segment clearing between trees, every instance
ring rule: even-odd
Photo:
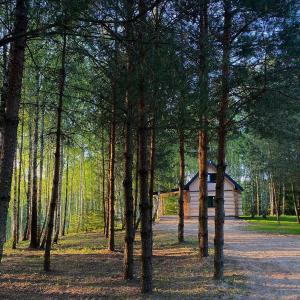
[[[239,220],[225,220],[225,282],[217,286],[212,279],[213,271],[213,259],[211,250],[209,258],[200,262],[197,245],[197,220],[189,220],[185,222],[185,228],[186,240],[184,244],[177,244],[177,217],[164,217],[154,227],[154,256],[153,260],[154,282],[154,293],[150,298],[157,299],[174,298],[189,299],[193,298],[252,299],[300,299],[300,240],[295,236],[260,233],[247,230],[247,223]],[[28,244],[24,243],[16,250],[7,249],[1,269],[0,294],[0,299],[56,299],[77,298],[97,299],[105,297],[110,298],[120,298],[141,299],[139,277],[129,283],[123,280],[123,255],[122,250],[124,234],[119,230],[116,234],[116,252],[110,252],[106,250],[107,243],[102,233],[94,232],[75,234],[62,238],[53,251],[53,271],[46,274],[43,270],[43,251],[31,250],[27,249]],[[135,251],[135,274],[139,276],[140,260],[140,237],[138,233]],[[209,220],[209,233],[210,249],[212,249],[213,237],[213,220]]]

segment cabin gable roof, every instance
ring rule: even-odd
[[[234,188],[240,191],[243,191],[243,189],[240,184],[237,183],[231,176],[226,173],[225,174],[225,178],[234,185]],[[187,184],[185,184],[184,188],[185,190],[189,190],[190,185],[199,177],[199,172],[197,172]],[[209,161],[208,164],[214,168],[217,169],[217,165],[215,164],[211,161]]]

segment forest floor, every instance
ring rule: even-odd
[[[197,254],[197,220],[188,220],[185,227],[186,237],[186,243],[179,245],[177,241],[177,222],[175,217],[166,217],[154,226],[154,243],[153,276],[154,294],[148,299],[193,299],[300,299],[300,241],[296,236],[259,233],[245,230],[247,222],[235,220],[226,220],[225,227],[225,281],[221,284],[217,284],[211,279],[213,271],[213,263],[212,250],[209,258],[201,261]],[[123,233],[119,231],[116,234],[116,252],[112,253],[106,250],[106,241],[102,233],[96,232],[73,234],[62,238],[52,252],[52,271],[46,274],[42,271],[43,251],[28,250],[26,243],[21,244],[20,248],[15,250],[6,249],[6,254],[0,267],[0,299],[96,299],[103,298],[142,299],[139,289],[140,260],[139,256],[140,241],[137,233],[135,268],[136,279],[130,282],[125,282],[122,277],[123,253],[122,255]],[[213,220],[209,220],[210,237],[210,246],[212,246],[213,230]]]

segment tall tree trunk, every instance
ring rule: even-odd
[[[101,142],[101,149],[102,173],[102,204],[103,216],[104,226],[103,231],[104,229],[104,234],[105,236],[107,225],[107,216],[106,205],[105,186],[106,173],[105,170],[105,157],[104,134],[104,127],[102,127]]]
[[[28,138],[29,142],[28,151],[28,164],[27,185],[27,190],[26,197],[27,195],[26,215],[26,221],[23,236],[23,241],[25,241],[29,239],[31,229],[31,207],[32,187],[32,148],[33,150],[32,143],[32,126],[31,119],[29,119],[28,122]]]
[[[179,147],[180,167],[179,190],[178,209],[178,242],[180,243],[184,242],[184,189],[185,169],[185,141],[184,132],[183,128],[179,128]]]
[[[38,234],[38,203],[37,205],[38,199],[38,183],[37,172],[38,164],[37,166],[38,157],[38,153],[39,131],[39,101],[40,79],[40,75],[38,74],[36,79],[37,83],[36,99],[35,104],[35,115],[34,122],[35,126],[34,131],[33,154],[33,162],[32,166],[33,172],[32,188],[31,211],[31,227],[30,244],[30,248],[36,249],[39,247]]]
[[[59,182],[59,188],[57,201],[56,208],[56,223],[55,234],[53,239],[53,243],[57,243],[58,241],[59,236],[61,228],[61,219],[62,213],[61,215],[62,209],[62,188],[63,170],[63,140],[61,137],[61,150],[60,157],[61,161],[60,163]]]
[[[199,220],[198,237],[200,257],[208,257],[208,229],[207,198],[207,167],[208,161],[207,157],[208,145],[208,123],[207,119],[208,97],[208,54],[209,56],[208,47],[208,4],[209,0],[205,0],[201,2],[200,11],[200,43],[199,41],[200,49],[200,91],[203,104],[203,110],[201,120],[201,128],[199,132],[198,143],[198,158],[199,180]]]
[[[203,126],[199,133],[198,160],[199,158],[199,231],[198,236],[200,257],[208,257],[208,214],[207,193],[207,178],[208,174],[207,169],[208,162],[207,155],[207,146],[208,142],[207,131],[207,124],[206,119],[207,118],[203,117]]]
[[[18,214],[17,195],[17,155],[15,156],[14,169],[14,189],[13,214],[13,225],[12,236],[13,240],[12,245],[12,249],[16,249],[18,234]]]
[[[124,278],[129,280],[133,279],[133,266],[134,258],[133,260],[134,230],[133,205],[132,173],[133,169],[133,111],[132,94],[130,89],[131,85],[133,67],[132,62],[133,59],[132,54],[131,44],[126,48],[127,54],[127,79],[128,81],[126,89],[126,97],[125,101],[126,109],[126,121],[125,144],[125,167],[124,182],[123,182],[125,194],[125,235],[124,258]],[[126,4],[127,6],[127,19],[132,19],[133,13],[133,0],[127,0]],[[126,29],[126,35],[128,40],[132,40],[132,33],[133,29],[131,24],[127,22]]]
[[[147,294],[152,293],[152,226],[151,205],[148,192],[148,156],[149,158],[147,143],[148,139],[147,120],[145,93],[145,80],[144,76],[145,68],[145,57],[146,51],[144,43],[144,35],[146,19],[146,4],[144,0],[139,0],[139,11],[142,16],[140,21],[142,21],[138,30],[139,65],[138,95],[139,99],[138,109],[139,115],[139,172],[140,194],[141,233],[141,240],[142,248],[141,246],[142,266],[142,285],[141,289],[142,293]]]
[[[44,140],[45,120],[45,103],[42,104],[41,118],[41,122],[40,143],[40,163],[39,176],[40,174],[39,182],[38,203],[38,218],[39,216],[38,223],[38,243],[40,243],[40,238],[42,234],[43,229],[42,227],[41,229],[42,211],[42,202],[43,182],[43,178],[44,158]],[[47,217],[47,213],[45,213],[45,221],[46,219]],[[47,204],[45,210],[46,212],[47,210]],[[45,226],[45,222],[42,226],[43,227]]]
[[[126,99],[127,105],[126,129],[125,142],[125,175],[124,179],[125,203],[125,236],[124,259],[124,279],[133,279],[133,250],[134,234],[133,211],[133,205],[132,182],[132,174],[133,154],[132,147],[133,149],[132,130],[132,105],[131,101],[130,96],[127,91]]]
[[[15,155],[17,139],[17,133],[19,110],[22,86],[24,60],[24,56],[26,43],[26,38],[23,34],[27,29],[27,10],[25,0],[17,0],[15,11],[14,33],[22,36],[11,43],[8,67],[8,81],[6,101],[5,122],[3,136],[3,155],[1,163],[0,182],[0,252],[0,263],[3,255],[3,247],[6,240],[6,226],[10,196],[13,168],[13,163]]]
[[[24,106],[23,104],[22,112],[21,131],[21,138],[19,152],[19,169],[18,180],[18,184],[17,197],[18,195],[17,204],[17,209],[18,213],[17,220],[17,229],[18,227],[17,234],[17,242],[19,242],[21,229],[22,229],[22,223],[20,219],[21,216],[22,218],[21,207],[21,184],[22,174],[23,154],[24,132],[24,113],[25,111]]]
[[[137,132],[136,141],[136,156],[135,175],[135,187],[134,206],[134,217],[133,215],[134,221],[134,236],[136,231],[139,225],[139,221],[137,220],[138,208],[138,201],[139,183],[139,135]]]
[[[225,216],[224,209],[224,179],[226,166],[225,161],[226,146],[227,128],[226,129],[227,121],[227,112],[229,104],[229,93],[230,89],[229,85],[230,67],[230,48],[231,26],[232,21],[231,0],[224,0],[224,25],[222,43],[222,50],[223,54],[222,61],[222,72],[221,97],[218,115],[218,153],[217,155],[218,159],[216,179],[215,218],[214,258],[214,278],[217,280],[222,280],[224,275],[224,220]]]
[[[54,221],[54,216],[59,190],[59,185],[60,165],[61,161],[60,157],[61,143],[61,132],[63,100],[64,91],[65,85],[65,80],[66,76],[65,71],[66,46],[66,35],[64,32],[63,39],[61,65],[60,75],[59,82],[59,95],[57,109],[57,119],[56,142],[54,169],[52,192],[49,213],[47,228],[47,232],[45,249],[44,262],[44,271],[50,271],[50,256],[52,241],[52,237]]]
[[[112,109],[111,113],[112,117],[110,135],[110,155],[109,159],[110,163],[109,174],[109,208],[108,215],[109,213],[108,232],[108,248],[111,252],[115,250],[115,239],[114,241],[115,229],[114,223],[115,215],[115,153],[116,131],[116,82],[113,78],[112,89]]]
[[[68,187],[69,179],[68,181],[69,173],[69,157],[67,154],[66,171],[66,181],[65,198],[64,215],[63,221],[62,232],[62,236],[66,235],[65,234],[66,227],[66,223],[68,212],[67,213],[68,205]]]
[[[50,172],[51,174],[50,168],[50,164],[51,156],[52,155],[48,154],[46,169],[46,185],[45,192],[46,190],[45,205],[45,212],[43,226],[42,226],[39,238],[40,240],[40,249],[44,249],[45,248],[46,236],[46,226],[48,218],[49,207],[50,189]]]
[[[79,199],[79,205],[77,213],[78,216],[78,210],[79,212],[79,219],[77,232],[83,229],[83,179],[84,181],[83,174],[83,173],[84,155],[83,149],[81,152],[80,159],[80,182]]]
[[[153,211],[153,200],[154,184],[155,178],[156,150],[156,126],[155,117],[153,118],[151,134],[150,149],[150,172],[149,191],[149,200],[151,208],[151,222],[152,222],[154,218]],[[151,228],[152,230],[152,226],[151,224]]]

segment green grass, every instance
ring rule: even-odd
[[[248,231],[249,230],[274,233],[281,234],[293,234],[300,235],[300,224],[297,223],[297,219],[296,216],[288,216],[284,215],[286,216],[280,216],[280,221],[278,224],[276,217],[277,216],[269,216],[265,219],[261,217],[256,217],[252,218],[249,216],[242,216],[241,218],[249,222],[249,224],[247,227]]]

